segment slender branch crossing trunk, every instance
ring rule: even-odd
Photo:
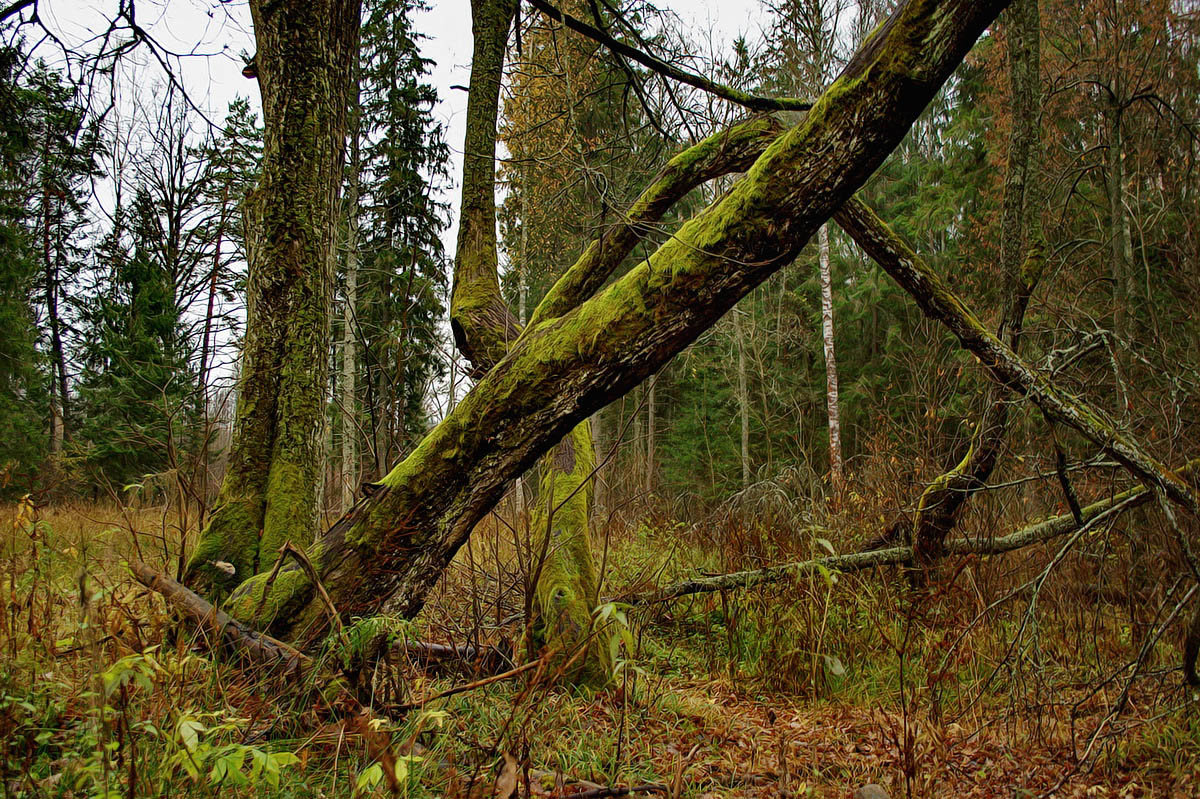
[[[926,316],[941,323],[959,339],[961,346],[974,354],[993,379],[1013,392],[1037,405],[1047,419],[1074,429],[1117,461],[1142,482],[1161,491],[1173,502],[1194,515],[1200,514],[1200,505],[1193,490],[1168,468],[1146,451],[1141,444],[1116,428],[1084,401],[1057,388],[1043,375],[1027,364],[996,336],[986,329],[961,298],[896,234],[872,211],[857,199],[850,199],[835,213],[835,220],[903,288],[912,296]]]
[[[1014,354],[1019,354],[1026,309],[1032,293],[1041,276],[1043,263],[1034,193],[1040,136],[1040,29],[1038,0],[1016,0],[1007,13],[1008,61],[1012,99],[1012,125],[1002,206],[1000,267],[1006,287],[1006,302],[997,337],[1006,342]],[[925,490],[917,503],[912,540],[917,562],[927,567],[940,556],[943,543],[956,525],[962,508],[990,477],[1007,441],[1011,400],[1002,386],[993,383],[988,389],[985,409],[977,422],[967,454],[954,468],[938,477]]]

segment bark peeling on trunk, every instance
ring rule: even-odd
[[[312,559],[343,617],[369,615],[388,599],[405,614],[416,614],[430,589],[477,522],[499,499],[512,481],[594,411],[633,388],[704,331],[744,295],[793,258],[808,239],[858,189],[894,147],[983,30],[1007,3],[923,0],[906,3],[881,27],[801,122],[777,138],[723,197],[681,227],[657,252],[604,289],[559,315],[535,319],[468,395],[382,483],[376,494],[361,501],[324,536]],[[302,643],[322,634],[328,622],[303,574],[284,568],[265,599],[274,633]],[[262,574],[235,591],[234,608],[253,611],[265,584]],[[479,146],[494,154],[494,142],[467,141],[467,157],[473,161]],[[455,288],[483,307],[467,284]],[[456,337],[470,320],[469,315],[458,316]],[[475,228],[471,235],[488,238],[488,230]]]

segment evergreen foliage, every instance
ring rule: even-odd
[[[37,328],[34,307],[34,292],[37,264],[30,230],[25,226],[28,197],[28,167],[34,146],[25,123],[37,98],[16,81],[22,55],[15,47],[0,49],[0,497],[29,486],[47,451],[48,402],[44,362],[37,349]]]
[[[448,223],[448,208],[438,195],[449,176],[449,153],[443,125],[433,117],[438,94],[426,80],[432,64],[420,51],[422,36],[413,26],[413,16],[426,7],[421,0],[369,0],[364,5],[360,67],[361,170],[360,207],[351,211],[358,214],[361,233],[357,304],[353,314],[361,347],[365,416],[362,427],[374,433],[370,449],[380,449],[375,461],[390,464],[409,451],[428,426],[427,390],[445,368],[444,344],[439,326],[444,315],[448,284],[447,260],[440,235]]]
[[[85,308],[82,322],[87,333],[80,353],[83,366],[78,388],[83,422],[79,434],[88,476],[93,485],[123,487],[162,470],[188,450],[187,434],[191,432],[197,410],[197,391],[184,340],[180,337],[182,322],[171,274],[154,256],[159,230],[158,212],[145,189],[139,189],[130,212],[131,222],[126,229],[125,209],[117,207],[113,228],[99,249],[97,261],[97,291]]]

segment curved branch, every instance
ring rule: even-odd
[[[20,12],[26,8],[36,5],[37,0],[18,0],[0,11],[0,23],[4,22],[10,17]]]
[[[719,176],[745,171],[783,131],[782,125],[772,117],[760,116],[725,129],[674,156],[659,172],[634,203],[622,222],[610,228],[590,244],[580,257],[551,288],[531,316],[530,328],[547,319],[559,317],[590,297],[604,282],[668,210],[694,188]]]

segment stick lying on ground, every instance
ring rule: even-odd
[[[806,561],[783,564],[762,569],[684,580],[659,591],[636,596],[628,600],[633,604],[648,604],[667,601],[692,594],[747,588],[817,573],[823,570],[846,573],[886,565],[892,565],[911,562],[914,552],[910,545],[885,549],[824,557]],[[962,555],[997,555],[1049,540],[1073,532],[1080,526],[1072,512],[1038,522],[1008,535],[988,540],[957,539],[946,544],[944,553]],[[1085,525],[1104,515],[1117,516],[1152,499],[1154,494],[1143,485],[1081,508],[1080,518]],[[1195,481],[1200,472],[1200,457],[1188,462],[1175,473]]]
[[[285,674],[299,674],[311,661],[307,656],[286,644],[259,632],[222,611],[172,578],[154,570],[145,564],[135,560],[129,564],[132,573],[139,582],[163,596],[169,604],[206,632],[213,634],[217,642],[223,643],[258,664],[280,669]]]

